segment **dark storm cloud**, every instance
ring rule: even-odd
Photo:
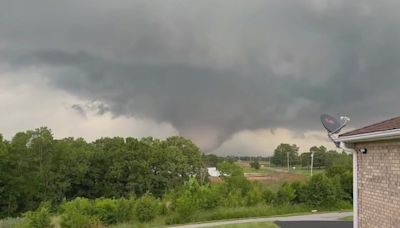
[[[110,112],[115,115],[146,117],[171,123],[183,134],[201,143],[204,149],[213,149],[234,133],[244,129],[270,128],[283,127],[298,131],[321,129],[318,122],[319,113],[349,114],[355,126],[399,114],[400,56],[400,17],[397,11],[399,3],[392,1],[334,1],[326,0],[280,1],[96,1],[51,1],[0,1],[0,60],[16,69],[34,66],[49,69],[47,76],[51,85],[102,105],[100,113]]]

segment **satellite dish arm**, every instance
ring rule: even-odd
[[[350,118],[346,116],[342,116],[339,118],[343,121],[342,125],[332,132],[330,132],[329,131],[328,136],[331,140],[336,146],[338,148],[340,148],[340,142],[338,142],[336,137],[334,137],[334,133],[335,134],[339,133],[341,129],[345,127],[350,120]]]
[[[338,142],[336,136],[335,138],[333,134],[335,133],[328,133],[328,136],[338,149],[339,147],[340,149],[340,142]]]

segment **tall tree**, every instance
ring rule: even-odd
[[[298,164],[299,160],[298,153],[299,149],[300,148],[296,146],[298,145],[292,144],[293,145],[281,143],[274,151],[274,155],[271,159],[271,163],[278,166],[287,166],[288,154],[289,156],[289,160],[290,166]]]

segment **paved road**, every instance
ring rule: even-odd
[[[198,224],[194,224],[175,226],[170,226],[170,228],[194,228],[209,227],[221,225],[237,224],[246,223],[262,222],[281,221],[337,221],[344,217],[350,216],[354,213],[350,212],[336,212],[334,213],[324,213],[318,214],[302,215],[286,217],[279,217],[259,218],[255,218],[235,220],[227,220],[223,221],[213,222]],[[316,228],[320,228],[317,225]],[[313,228],[312,226],[308,228]],[[329,228],[331,227],[326,227]]]
[[[347,221],[288,221],[286,222],[280,221],[276,222],[275,223],[281,228],[352,228],[353,226],[353,222]]]

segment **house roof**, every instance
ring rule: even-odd
[[[372,133],[376,132],[380,132],[398,129],[400,129],[400,116],[394,118],[377,123],[361,128],[339,135],[339,139],[341,137],[345,137],[358,135]]]

